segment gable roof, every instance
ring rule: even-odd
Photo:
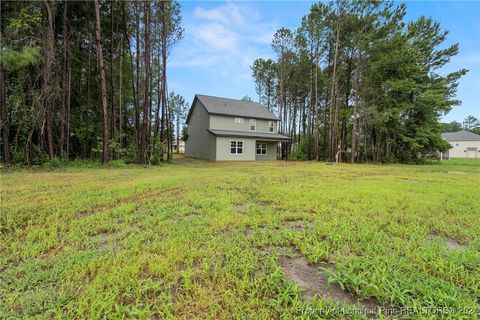
[[[274,120],[278,122],[279,118],[269,111],[262,105],[258,103],[226,98],[218,97],[196,94],[186,120],[187,123],[190,119],[191,114],[196,103],[198,101],[203,105],[209,114],[220,115],[235,117],[242,117],[259,119]]]
[[[454,132],[446,132],[441,134],[441,135],[444,140],[451,141],[480,141],[480,135],[464,130],[460,130],[462,131]]]

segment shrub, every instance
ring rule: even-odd
[[[42,164],[42,168],[49,170],[52,170],[64,167],[67,163],[67,161],[63,159],[56,157],[46,161]]]
[[[155,165],[159,165],[160,164],[161,156],[164,150],[164,148],[163,144],[158,137],[156,137],[153,142],[151,160],[151,164]]]

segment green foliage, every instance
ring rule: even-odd
[[[20,49],[20,51],[15,50],[11,49],[4,52],[0,55],[0,61],[4,66],[5,70],[10,71],[15,71],[30,65],[36,64],[42,62],[41,50],[40,46],[28,46]]]
[[[161,163],[162,155],[164,151],[164,146],[159,137],[156,137],[153,142],[152,145],[151,164],[155,165],[159,165]]]
[[[127,164],[122,160],[112,160],[108,162],[108,166],[114,168],[123,168],[127,167]]]
[[[127,149],[122,147],[121,143],[120,143],[116,140],[110,140],[109,143],[109,149],[112,154],[115,154],[116,157],[123,158],[127,155]]]
[[[7,34],[11,33],[15,34],[24,33],[28,35],[33,35],[35,31],[35,28],[39,27],[42,21],[42,13],[39,7],[34,4],[28,3],[24,6],[20,7],[19,11],[14,15],[9,17],[6,24],[6,32]]]
[[[3,1],[2,7],[0,71],[5,83],[0,84],[6,91],[5,113],[1,120],[2,129],[7,127],[11,162],[38,165],[48,160],[48,132],[51,132],[55,156],[68,158],[99,159],[102,152],[103,115],[99,105],[100,97],[97,54],[94,32],[94,6],[88,1]],[[138,24],[140,34],[144,34],[145,24],[139,22],[141,8],[134,2],[103,2],[100,6],[101,41],[103,47],[107,86],[109,145],[111,159],[121,159],[127,162],[138,162],[136,109],[143,105],[144,92],[135,81],[136,76],[144,80],[144,68],[137,70],[135,63],[131,64],[130,55],[134,55],[135,30]],[[162,56],[162,48],[168,58],[175,45],[182,39],[184,32],[179,3],[171,0],[151,7],[151,21],[157,28],[152,28],[151,43],[156,49],[155,56]],[[52,62],[46,67],[44,59],[47,53],[49,28],[48,11],[52,14],[53,53]],[[154,58],[152,62],[152,84],[161,81],[161,59]],[[150,97],[154,102],[158,99],[156,86],[152,86]],[[165,47],[160,45],[163,25],[166,32]],[[155,127],[155,117],[151,117],[149,125]],[[65,88],[68,81],[70,90]],[[52,113],[47,118],[47,110]],[[54,165],[47,162],[46,166]],[[70,99],[67,105],[66,97]]]
[[[471,115],[470,115],[462,122],[463,129],[474,132],[475,133],[480,134],[480,121],[475,117]]]
[[[57,169],[65,166],[65,160],[55,157],[55,158],[47,160],[41,164],[44,169],[51,170]]]
[[[306,139],[302,139],[301,142],[295,150],[289,153],[289,159],[294,160],[298,160],[303,161],[307,160],[308,152],[308,141],[309,137],[308,136],[304,138]],[[309,142],[313,143],[313,139],[309,139],[312,140]]]
[[[456,121],[453,121],[449,123],[440,123],[441,132],[456,132],[462,130],[462,124]]]
[[[285,133],[295,129],[296,144],[300,144],[304,133],[317,142],[308,153],[309,158],[318,154],[332,162],[338,154],[344,162],[351,158],[352,137],[356,137],[356,151],[362,161],[385,162],[422,162],[425,155],[444,150],[446,146],[440,137],[439,119],[460,102],[455,97],[459,79],[468,72],[464,68],[445,75],[438,72],[458,53],[458,44],[445,46],[448,31],[442,29],[439,22],[422,16],[414,21],[406,21],[406,5],[389,2],[367,1],[321,3],[312,5],[308,14],[303,17],[300,28],[294,31],[284,28],[278,29],[272,40],[272,46],[278,57],[277,62],[261,59],[255,60],[251,68],[260,102],[268,103],[268,109],[277,111],[282,120],[281,132]],[[270,107],[271,96],[276,98]]]

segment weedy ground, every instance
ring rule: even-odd
[[[155,319],[192,318],[227,319],[359,318],[367,317],[357,310],[363,306],[391,308],[416,308],[417,313],[404,317],[432,319],[442,318],[469,319],[478,317],[480,296],[480,160],[450,160],[435,164],[418,166],[396,165],[330,165],[312,162],[287,162],[213,163],[185,159],[173,164],[156,167],[128,166],[124,168],[71,168],[49,171],[3,171],[1,177],[0,232],[0,318],[116,319],[121,318]],[[382,311],[376,309],[378,318],[395,318]]]

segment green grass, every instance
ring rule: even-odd
[[[329,279],[361,297],[374,299],[384,307],[445,307],[464,308],[467,313],[429,315],[416,313],[413,318],[475,318],[480,309],[480,161],[450,160],[421,166],[395,165],[326,165],[322,163],[294,162],[212,163],[201,161],[180,161],[176,164],[154,167],[65,168],[51,171],[39,170],[3,171],[1,178],[0,231],[0,318],[83,318],[87,319],[150,318],[268,319],[313,318],[320,309],[326,319],[358,317],[332,313],[340,302],[319,299],[303,300],[299,286],[284,277],[278,262],[279,255],[299,253],[312,263],[331,262],[336,268]],[[302,220],[306,227],[300,230],[289,227],[284,221]],[[466,247],[458,249],[448,248],[443,240],[455,241]]]

